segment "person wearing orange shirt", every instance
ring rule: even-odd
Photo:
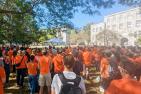
[[[109,77],[108,68],[109,70],[108,66],[109,68],[109,62],[107,58],[103,57],[101,61],[100,71],[101,77],[102,78],[108,78]]]
[[[27,56],[25,55],[25,51],[23,51],[19,50],[17,56],[15,58],[16,65],[17,75],[16,74],[17,78],[16,76],[17,80],[17,85],[21,87],[23,87],[24,79],[26,75],[26,68],[27,70],[26,64],[28,60]]]
[[[35,94],[36,86],[38,85],[37,82],[38,84],[37,77],[37,72],[38,66],[36,62],[34,62],[34,57],[35,59],[34,55],[31,55],[30,58],[30,62],[27,63],[28,72],[29,84],[30,90],[30,94]]]
[[[50,64],[50,59],[47,55],[47,51],[45,50],[42,51],[43,55],[43,56],[40,57],[39,66],[40,71],[39,80],[40,91],[39,94],[42,94],[47,93],[45,89],[44,88],[46,85],[48,89],[47,88],[48,92],[48,94],[52,93],[51,92],[51,77],[50,68],[51,62]]]
[[[0,94],[4,94],[3,85],[5,83],[6,79],[5,71],[3,67],[1,65],[0,68]]]
[[[38,50],[37,48],[37,51],[35,56],[35,60],[38,64],[40,60],[41,55],[42,57],[42,53],[39,48]]]
[[[89,77],[89,70],[88,70],[91,65],[92,59],[92,54],[91,54],[89,50],[88,52],[88,48],[85,48],[85,51],[83,53],[83,68],[85,72],[84,74],[86,75],[86,79],[90,78]]]
[[[6,77],[4,68],[3,67],[3,61],[0,61],[0,94],[4,94],[3,85],[6,81]],[[0,52],[0,57],[2,57],[2,52]]]
[[[141,83],[133,79],[132,78],[130,73],[126,72],[126,69],[122,68],[122,66],[119,66],[120,72],[121,70],[122,78],[122,79],[113,80],[110,84],[109,86],[106,90],[104,94],[141,94]]]
[[[55,55],[53,59],[54,69],[55,74],[60,73],[62,73],[64,69],[63,61],[63,57],[60,53],[56,51],[54,54]]]
[[[77,74],[78,75],[82,75],[83,69],[83,64],[80,58],[79,57],[79,50],[75,48],[73,49],[72,50],[72,55],[74,56],[75,62],[73,68],[73,72]]]
[[[100,52],[101,51],[97,50],[93,53],[93,55],[95,62],[96,71],[100,71],[100,61],[101,59]]]

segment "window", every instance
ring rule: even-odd
[[[132,22],[127,22],[127,27],[130,28],[132,27]]]
[[[132,15],[128,15],[127,18],[129,20],[130,20],[134,17]]]
[[[138,31],[138,35],[141,35],[141,31]]]
[[[136,20],[136,27],[140,27],[141,25],[141,20]]]
[[[122,20],[123,18],[122,14],[121,16],[120,14],[119,19]]]
[[[123,23],[120,23],[119,25],[119,29],[123,29]]]
[[[113,22],[114,21],[114,17],[111,17],[110,20],[110,22]]]
[[[124,15],[120,15],[118,20],[120,21],[118,22],[123,22],[124,20]]]
[[[116,25],[114,25],[116,24],[112,25],[111,29],[114,30],[116,29]]]
[[[141,11],[140,10],[136,12],[136,17],[139,18],[141,17]]]

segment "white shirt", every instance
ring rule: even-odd
[[[56,74],[53,79],[51,87],[52,90],[55,91],[55,94],[59,94],[59,93],[61,89],[62,83],[58,75],[59,74]],[[73,72],[64,71],[63,73],[65,77],[65,78],[70,79],[75,79],[76,78],[76,74]],[[84,94],[86,94],[86,90],[83,78],[81,76],[81,80],[79,86],[81,89],[83,93]]]

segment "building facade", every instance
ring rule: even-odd
[[[98,33],[103,31],[105,27],[103,26],[105,25],[104,22],[102,22],[100,23],[91,25],[91,35],[90,42],[96,45],[101,45],[99,44],[104,45],[103,43],[99,43],[96,37],[96,36]]]
[[[122,40],[122,38],[126,38],[128,40],[126,44],[127,45],[133,46],[136,45],[136,42],[139,36],[141,36],[141,10],[140,12],[141,8],[139,7],[135,7],[137,8],[133,8],[125,11],[114,13],[110,15],[108,15],[104,17],[104,21],[101,23],[92,25],[91,28],[91,43],[96,43],[96,34],[99,32],[104,32],[102,31],[107,30],[115,32],[121,35],[123,37],[119,40]]]

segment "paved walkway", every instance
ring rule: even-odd
[[[99,83],[95,82],[97,81],[95,80],[98,75],[98,73],[96,73],[94,69],[91,69],[90,76],[90,80],[85,80],[86,86],[87,94],[100,94],[99,91]],[[20,88],[16,86],[16,79],[14,79],[10,78],[10,85],[6,87],[5,88],[5,94],[29,94],[28,85],[27,81],[28,83],[27,77],[25,81],[27,83],[24,85],[25,87],[21,89]]]

